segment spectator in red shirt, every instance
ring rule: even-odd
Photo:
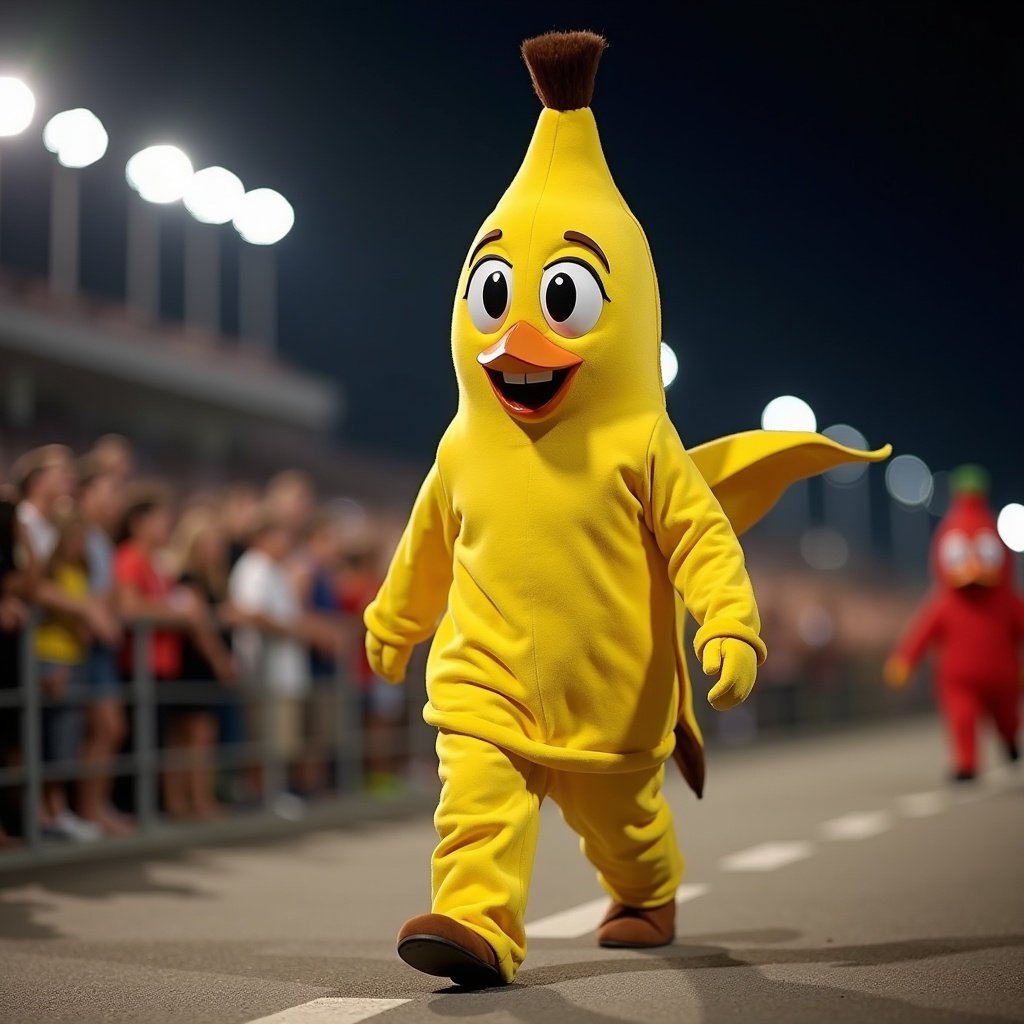
[[[212,627],[208,608],[193,591],[174,587],[157,560],[168,543],[172,522],[169,495],[161,487],[141,485],[135,488],[126,504],[120,543],[115,556],[115,581],[117,606],[125,622],[144,622],[154,628],[149,648],[149,669],[156,681],[180,680],[182,667],[182,631],[186,632],[213,665],[225,662],[223,648]],[[178,712],[172,707],[166,719],[162,745],[169,749],[201,747],[207,743],[206,732],[196,727],[197,716]],[[177,769],[162,772],[162,787],[165,811],[172,817],[188,817],[193,810],[189,792],[188,773]],[[128,673],[132,672],[133,642],[130,637],[122,653],[122,666]]]

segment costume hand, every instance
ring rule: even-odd
[[[887,659],[883,668],[883,677],[886,684],[889,688],[896,689],[904,687],[910,678],[911,666],[907,660],[897,655],[893,655]]]
[[[365,641],[366,652],[371,668],[376,675],[391,683],[401,683],[404,679],[407,667],[412,651],[412,647],[399,647],[386,643],[367,630]]]
[[[743,641],[727,637],[720,639],[712,639],[705,645],[702,656],[704,674],[710,677],[719,676],[719,680],[708,694],[708,701],[717,710],[727,710],[743,702],[749,695],[755,682],[757,666],[757,654],[753,647]]]

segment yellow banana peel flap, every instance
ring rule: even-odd
[[[850,448],[814,432],[752,430],[717,439],[689,449],[689,455],[721,504],[736,533],[742,534],[766,514],[791,484],[847,463],[884,461],[891,453],[891,444],[869,451]]]

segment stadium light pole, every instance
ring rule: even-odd
[[[777,431],[816,431],[817,421],[814,411],[808,403],[794,395],[781,395],[769,401],[762,411],[761,420],[762,429]],[[781,497],[772,514],[777,523],[783,524],[802,535],[811,522],[811,494],[809,481],[801,480],[792,485]]]
[[[871,541],[871,506],[870,485],[867,473],[867,465],[863,463],[851,463],[826,471],[824,475],[823,509],[826,524],[838,530],[849,538],[857,548],[867,548]],[[832,440],[851,448],[868,450],[867,438],[856,428],[846,424],[836,424],[823,430],[823,434]]]
[[[294,223],[294,210],[281,194],[271,189],[259,188],[245,194],[233,219],[234,226],[244,241],[239,260],[239,334],[243,344],[266,353],[272,352],[276,345],[277,323],[277,296],[276,263],[273,246],[287,235]]]
[[[886,467],[885,482],[890,499],[890,530],[891,548],[894,561],[910,573],[923,576],[927,568],[930,522],[927,507],[934,487],[931,469],[919,458],[911,454],[902,454],[891,460]]]
[[[216,336],[221,333],[220,294],[221,290],[221,260],[219,227],[233,219],[245,194],[244,186],[238,177],[223,167],[213,166],[197,171],[188,183],[183,196],[183,204],[191,215],[185,229],[184,310],[186,326],[199,333]]]
[[[172,145],[155,145],[142,150],[132,156],[126,164],[125,173],[128,183],[139,197],[129,199],[126,280],[127,305],[146,320],[156,321],[160,314],[160,266],[159,207],[181,199],[193,175],[192,163],[181,150]]]
[[[108,147],[108,135],[99,119],[88,109],[76,108],[58,113],[47,122],[43,132],[44,146],[57,157],[53,173],[51,195],[49,268],[51,292],[62,297],[72,297],[78,290],[80,247],[79,232],[79,171],[102,158]]]
[[[0,76],[0,139],[18,136],[28,127],[34,116],[36,103],[34,95],[26,83],[18,78],[10,76]],[[0,146],[0,184],[2,184],[2,146]],[[2,187],[0,187],[0,197],[2,197]]]

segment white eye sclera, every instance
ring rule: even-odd
[[[985,568],[992,569],[998,568],[1002,565],[1004,557],[1003,547],[997,535],[987,529],[979,533],[974,540],[974,547],[978,560]]]
[[[588,332],[595,326],[601,315],[606,297],[595,271],[582,261],[565,259],[549,266],[542,276],[540,295],[542,309],[546,322],[560,336],[571,339],[580,337]]]
[[[964,566],[970,555],[970,543],[965,534],[957,530],[953,530],[946,534],[941,541],[939,547],[939,559],[946,568],[955,570]]]
[[[486,334],[494,333],[503,325],[510,309],[512,296],[512,268],[501,259],[484,259],[474,268],[465,296],[470,317],[477,330]]]

